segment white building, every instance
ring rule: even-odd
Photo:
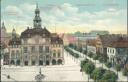
[[[113,63],[124,64],[126,60],[126,59],[128,56],[128,40],[119,40],[112,42],[109,46],[108,48],[107,46],[107,56],[109,57],[109,61]]]

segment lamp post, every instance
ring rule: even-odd
[[[35,80],[38,82],[41,82],[43,78],[44,80],[45,76],[41,73],[41,67],[39,70],[39,74],[35,76]]]

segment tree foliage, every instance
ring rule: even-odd
[[[124,76],[128,76],[128,69],[126,68],[123,69],[123,74]]]
[[[91,76],[94,80],[100,80],[105,72],[106,70],[102,68],[96,68],[93,72]]]
[[[112,63],[111,62],[108,62],[104,64],[109,68],[113,67],[112,66]]]
[[[117,78],[117,76],[114,72],[110,71],[106,71],[103,75],[102,79],[101,80],[105,82],[116,82]]]
[[[120,71],[121,69],[121,65],[120,64],[116,64],[115,68],[116,68],[117,71]]]
[[[84,69],[87,74],[91,74],[95,68],[95,65],[91,62],[89,62],[85,64],[83,69]]]

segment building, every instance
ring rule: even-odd
[[[114,41],[117,41],[118,39],[121,35],[116,35],[112,34],[114,35],[99,35],[96,40],[96,49],[98,50],[96,50],[98,54],[100,54],[105,55],[102,57],[107,57],[107,49],[108,45]]]
[[[118,40],[111,43],[110,44],[107,48],[107,54],[109,58],[109,61],[112,62],[113,66],[115,64],[125,64],[128,57],[128,40],[125,39],[125,41],[121,36]]]
[[[7,32],[4,22],[3,22],[1,27],[0,30],[1,34],[0,32],[0,39],[1,43],[7,45],[10,39],[10,38]]]
[[[21,60],[22,58],[21,45],[21,39],[20,38],[16,36],[16,32],[15,29],[13,29],[12,34],[12,38],[9,42],[9,65],[20,65]]]
[[[68,46],[70,44],[76,44],[77,40],[76,37],[72,36],[74,35],[68,34],[64,34],[63,37],[63,41],[65,46]]]
[[[9,60],[8,49],[8,43],[10,39],[10,37],[7,32],[4,22],[3,22],[1,27],[0,30],[1,34],[0,32],[0,46],[1,58],[1,62],[2,60],[1,65],[6,64],[8,64],[9,63],[8,58]],[[6,61],[6,62],[5,63],[5,61]]]
[[[110,33],[107,31],[102,31],[94,30],[89,33],[91,35],[108,35]]]
[[[91,52],[95,54],[96,54],[96,40],[95,39],[93,40],[88,40],[86,41],[87,45],[87,53]]]
[[[49,65],[64,64],[64,55],[63,40],[55,33],[51,33],[45,28],[47,27],[42,28],[41,21],[42,21],[40,17],[40,11],[37,4],[35,11],[35,16],[33,22],[33,28],[29,28],[29,27],[24,31],[21,34],[19,38],[18,36],[17,38],[15,29],[13,29],[12,36],[13,36],[9,43],[9,49],[10,55],[9,57],[10,61],[10,65],[21,65],[25,66],[29,65]]]

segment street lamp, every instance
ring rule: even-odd
[[[35,76],[35,80],[38,82],[41,82],[43,78],[44,80],[45,76],[41,73],[41,69],[40,67],[39,74]]]

